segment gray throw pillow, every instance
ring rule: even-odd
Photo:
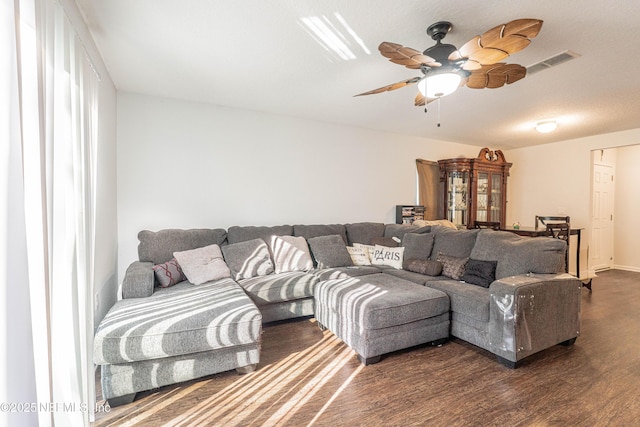
[[[272,263],[268,246],[262,239],[259,238],[223,246],[221,249],[225,260],[235,281],[258,276],[263,276],[273,273],[274,267]]]
[[[327,236],[314,237],[307,240],[311,249],[311,251],[319,269],[348,266],[352,266],[353,263],[343,239],[340,235],[331,235]]]
[[[224,260],[220,247],[215,244],[201,248],[179,252],[174,252],[174,256],[178,262],[187,278],[192,284],[197,285],[207,282],[231,277],[230,271]]]

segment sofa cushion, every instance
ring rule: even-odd
[[[430,276],[439,276],[442,274],[443,266],[442,262],[437,261],[433,260],[419,259],[410,259],[403,262],[403,269],[405,270]]]
[[[431,276],[428,276],[418,273],[402,269],[400,270],[392,268],[388,268],[383,271],[385,274],[400,278],[406,280],[410,281],[417,284],[424,285],[428,281]],[[440,275],[439,280],[443,279]]]
[[[459,313],[481,322],[488,322],[490,317],[490,294],[489,289],[454,280],[435,280],[426,282],[424,286],[445,292],[450,297],[451,309],[452,312]]]
[[[227,235],[227,240],[229,244],[260,238],[266,242],[269,242],[271,236],[278,235],[278,236],[287,235],[293,235],[293,227],[289,225],[280,225],[278,226],[233,226],[228,228]]]
[[[262,315],[255,305],[238,285],[229,278],[217,282],[209,283],[195,288],[186,282],[164,289],[159,289],[151,296],[143,300],[137,299],[125,299],[116,302],[100,324],[94,338],[94,363],[101,365],[155,359],[194,353],[258,342],[261,334]]]
[[[151,262],[155,264],[160,264],[168,261],[173,258],[173,252],[184,251],[199,248],[213,244],[222,245],[225,241],[228,233],[223,229],[165,229],[156,232],[145,230],[139,232],[138,235],[139,242],[138,251],[139,260],[145,262]]]
[[[366,248],[362,247],[347,246],[347,251],[348,251],[353,263],[353,265],[358,266],[366,266],[371,264],[368,251]]]
[[[293,230],[293,235],[304,237],[307,241],[311,238],[323,236],[336,235],[340,236],[345,244],[346,245],[348,241],[345,226],[341,224],[321,224],[319,225],[294,225]]]
[[[235,280],[270,274],[274,272],[274,267],[267,244],[260,238],[226,245],[221,248],[225,260],[231,272],[232,276]]]
[[[456,280],[460,280],[465,271],[465,266],[469,258],[462,258],[450,256],[441,253],[436,257],[436,261],[442,263],[442,275],[450,278]]]
[[[411,259],[428,260],[431,254],[434,242],[435,235],[431,233],[422,234],[406,233],[402,241],[402,245],[405,249],[404,255],[405,259]]]
[[[403,259],[404,247],[388,247],[379,245],[375,245],[373,251],[371,255],[371,261],[372,265],[377,265],[388,266],[392,267],[396,269],[402,269]]]
[[[406,233],[422,234],[431,232],[432,228],[431,226],[420,227],[411,225],[403,224],[386,224],[385,229],[384,237],[396,237],[402,240]]]
[[[434,243],[430,258],[435,259],[439,253],[460,258],[469,258],[474,247],[479,230],[478,229],[464,230],[456,230],[442,226],[435,226],[431,228],[434,235]]]
[[[384,237],[385,226],[383,223],[365,222],[361,222],[362,223],[345,224],[348,245],[353,246],[354,243],[371,244],[371,239],[377,237]]]
[[[371,239],[371,245],[375,246],[376,245],[390,247],[396,247],[400,246],[401,240],[400,238],[396,237],[375,237]]]
[[[349,266],[353,265],[351,257],[341,236],[337,235],[329,235],[310,238],[308,241],[311,251],[319,269],[336,267]]]
[[[155,281],[157,282],[160,287],[169,287],[187,279],[179,264],[175,258],[172,258],[171,260],[161,264],[154,265],[152,268],[154,272]]]
[[[471,259],[469,259],[465,266],[464,274],[462,275],[461,280],[467,283],[476,285],[488,288],[495,279],[495,274],[497,263],[497,261],[486,261]]]
[[[215,244],[201,248],[179,252],[174,252],[174,256],[182,268],[185,275],[190,282],[195,285],[199,285],[208,282],[231,277],[231,273],[227,265],[224,260],[220,247]]]
[[[545,237],[538,237],[534,238],[519,236],[511,232],[488,230],[481,230],[471,255],[471,259],[497,261],[496,274],[496,279],[530,273],[558,273],[564,271],[566,243],[562,240]]]
[[[269,243],[275,264],[275,272],[278,273],[293,271],[310,271],[313,267],[313,263],[307,242],[303,237],[287,236],[272,236]]]
[[[239,285],[243,288],[255,303],[259,306],[277,302],[288,301],[305,298],[312,297],[314,293],[315,286],[318,280],[314,275],[304,272],[289,272],[285,273],[256,277],[238,281]]]
[[[374,274],[379,274],[382,270],[377,267],[369,265],[370,266],[350,266],[330,268],[314,270],[309,273],[313,274],[320,281],[341,278],[356,277]]]

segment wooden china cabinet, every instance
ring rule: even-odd
[[[500,150],[492,151],[484,147],[476,158],[460,158],[439,160],[441,188],[443,189],[443,216],[459,227],[473,228],[476,221],[499,222],[502,229],[505,225],[507,184],[511,163],[506,162],[504,155]]]

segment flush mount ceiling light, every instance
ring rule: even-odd
[[[548,121],[544,121],[538,122],[535,128],[537,132],[544,133],[549,133],[553,131],[557,128],[558,124],[555,120],[546,120]]]

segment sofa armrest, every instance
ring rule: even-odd
[[[141,298],[151,296],[153,293],[155,281],[154,272],[152,268],[154,264],[150,262],[144,262],[136,261],[129,266],[126,271],[122,286],[122,293],[123,299],[132,298]]]
[[[508,277],[493,282],[490,286],[490,320],[489,329],[490,351],[499,356],[514,363],[534,353],[577,337],[580,333],[581,290],[582,282],[573,276],[564,274],[531,274]]]

